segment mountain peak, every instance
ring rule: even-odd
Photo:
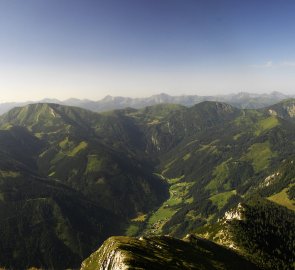
[[[45,98],[43,99],[39,102],[36,103],[56,103],[57,104],[61,102],[61,101],[57,99]]]
[[[231,105],[226,103],[214,101],[204,101],[200,103],[193,106],[192,108],[198,108],[202,110],[209,111],[215,111],[219,113],[232,113],[236,111],[238,111],[238,109]]]
[[[115,99],[116,98],[110,95],[108,95],[104,97],[101,101],[108,102],[114,101]]]
[[[287,97],[286,95],[282,93],[277,91],[274,91],[270,93],[270,95],[276,98],[283,98],[283,99]]]
[[[57,113],[57,108],[61,106],[61,105],[56,104],[52,103],[38,103],[34,104],[30,104],[23,107],[17,107],[11,110],[2,116],[2,121],[11,123],[13,125],[18,125],[22,126],[31,127],[39,123],[44,123],[44,125],[49,121],[53,119],[60,118],[60,116],[58,112]]]
[[[71,126],[77,128],[83,128],[88,127],[88,123],[92,118],[96,114],[92,112],[78,107],[66,106],[58,104],[52,103],[36,103],[34,104],[30,104],[23,107],[17,107],[11,110],[5,114],[0,118],[0,124],[5,123],[9,123],[10,125],[23,126],[35,132],[39,132],[44,133],[48,132],[52,133],[63,128],[64,132]]]
[[[174,100],[172,99],[174,98],[165,93],[159,93],[161,94],[151,96],[150,99],[155,101],[155,103],[174,103],[170,101]]]
[[[171,96],[167,94],[162,92],[163,93],[157,94],[159,95],[155,95],[153,96],[163,97],[163,98],[167,97],[171,97]]]

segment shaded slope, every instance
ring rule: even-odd
[[[61,181],[81,192],[100,205],[122,216],[132,216],[141,211],[148,211],[160,202],[167,195],[165,184],[161,179],[153,175],[153,165],[144,152],[144,145],[141,139],[142,135],[133,121],[120,112],[101,115],[75,107],[67,107],[55,104],[35,104],[20,108],[15,108],[1,118],[2,127],[19,126],[26,128],[43,143],[43,147],[39,149],[38,156],[34,156],[35,163],[30,167],[35,168],[35,174]],[[33,158],[29,152],[23,151],[29,158]]]
[[[0,130],[0,169],[10,169],[11,167],[15,169],[19,169],[32,172],[37,169],[35,162],[35,158],[37,157],[39,152],[44,146],[43,142],[31,134],[26,128],[20,127],[10,127],[6,130]]]
[[[31,266],[59,269],[63,269],[69,267],[74,267],[107,237],[116,233],[119,233],[123,226],[123,221],[118,217],[92,203],[80,194],[65,186],[51,181],[41,179],[28,175],[24,175],[17,172],[6,172],[2,171],[0,177],[0,265],[8,268],[21,269]]]

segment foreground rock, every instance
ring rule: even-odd
[[[242,257],[231,251],[209,241],[191,236],[185,240],[181,240],[166,236],[159,236],[135,238],[119,236],[121,237],[112,237],[105,241],[101,247],[82,263],[81,270],[105,270],[110,269],[114,270],[137,269],[147,269],[151,270],[156,269],[225,269],[229,270],[240,269],[238,270],[247,269],[251,270],[260,269]]]

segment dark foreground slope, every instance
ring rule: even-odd
[[[236,207],[225,213],[224,217],[214,224],[197,229],[196,233],[200,234],[222,245],[236,249],[250,260],[261,266],[265,269],[275,269],[279,270],[288,269],[294,269],[295,255],[295,235],[294,231],[295,217],[294,212],[260,197],[257,197],[240,204]]]
[[[15,269],[23,269],[31,266],[58,269],[64,269],[70,267],[77,267],[83,259],[96,248],[109,236],[120,232],[123,226],[123,219],[98,206],[74,190],[62,184],[48,180],[29,175],[22,175],[16,172],[10,172],[10,175],[4,175],[3,170],[0,175],[0,266]]]
[[[146,237],[138,239],[129,237],[112,237],[105,241],[98,251],[94,253],[82,263],[81,270],[88,270],[103,269],[107,270],[116,269],[147,269],[151,270],[170,269],[180,269],[184,270],[195,269],[222,269],[233,270],[237,269],[242,270],[255,270],[259,268],[234,252],[220,246],[204,239],[193,237],[185,241],[165,236]]]

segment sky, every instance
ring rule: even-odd
[[[210,95],[244,92],[264,93],[278,91],[288,94],[295,94],[295,0],[249,0],[245,1],[229,0],[0,0],[0,102],[11,101],[38,100],[44,98],[57,98],[63,100],[71,97],[98,100],[107,95],[118,96],[144,97],[163,92],[173,95],[189,94]]]

